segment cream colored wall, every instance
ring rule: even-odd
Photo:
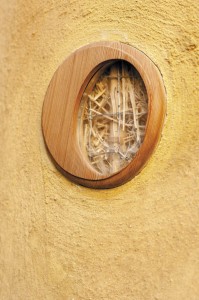
[[[197,46],[197,17],[198,1],[192,0],[139,1],[125,0],[92,0],[73,1],[55,0],[1,0],[0,19],[1,70],[0,74],[0,142],[0,299],[5,300],[84,300],[153,300],[199,300],[199,117],[199,104],[196,87],[198,83]],[[99,40],[116,40],[131,44],[147,54],[157,65],[161,71],[167,91],[167,118],[161,141],[154,155],[141,174],[127,184],[115,189],[99,191],[87,189],[71,183],[58,172],[48,157],[43,141],[40,122],[43,99],[49,82],[58,65],[72,52],[83,45]]]

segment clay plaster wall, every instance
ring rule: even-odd
[[[102,300],[199,300],[199,104],[196,87],[198,83],[197,44],[198,40],[197,33],[198,21],[197,17],[198,1],[194,0],[149,0],[144,1],[126,0],[92,0],[50,0],[0,0],[0,141],[0,300],[11,300]],[[167,91],[167,118],[160,144],[147,166],[136,178],[124,186],[112,190],[96,191],[77,186],[64,178],[55,168],[48,156],[44,145],[41,130],[41,114],[43,99],[49,82],[58,65],[73,51],[83,45],[99,40],[117,40],[131,44],[146,53],[157,65],[161,71]]]

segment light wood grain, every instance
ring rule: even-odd
[[[70,179],[80,184],[91,187],[98,188],[109,188],[117,186],[133,178],[143,167],[151,155],[160,137],[164,120],[166,108],[166,99],[164,85],[159,71],[153,62],[142,52],[128,45],[117,42],[100,42],[88,45],[79,49],[69,56],[57,70],[52,78],[45,97],[42,115],[42,125],[44,138],[48,149],[53,159],[61,171]],[[98,172],[93,168],[86,158],[79,144],[77,135],[78,117],[79,107],[83,92],[93,76],[109,61],[119,60],[126,60],[135,67],[141,76],[146,86],[148,97],[148,115],[146,133],[144,141],[133,160],[121,171],[110,176],[105,175]],[[92,85],[94,85],[96,78],[94,78]]]

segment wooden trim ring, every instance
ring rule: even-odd
[[[47,147],[58,169],[69,179],[81,185],[93,188],[110,188],[118,186],[133,178],[144,166],[154,150],[160,138],[164,121],[166,110],[166,94],[162,78],[158,69],[155,65],[145,54],[133,47],[119,42],[97,42],[83,47],[77,50],[68,57],[58,68],[54,74],[46,93],[43,106],[42,117],[42,127],[44,139]],[[128,62],[134,66],[141,76],[146,87],[148,98],[148,114],[145,137],[143,143],[133,159],[124,169],[110,176],[104,175],[98,172],[92,167],[84,156],[79,145],[77,134],[78,112],[82,95],[86,87],[96,73],[108,63],[116,60],[123,60]]]

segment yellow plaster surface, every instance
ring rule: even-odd
[[[80,1],[74,0],[1,0],[0,11],[0,154],[0,299],[5,300],[157,300],[199,300],[199,104],[197,87],[198,83],[198,16],[199,2],[194,0],[135,1],[129,0]],[[101,40],[115,40],[131,44],[141,50],[151,58],[161,71],[167,92],[167,117],[161,141],[152,158],[142,172],[129,183],[111,190],[97,191],[78,186],[68,181],[58,172],[48,156],[43,141],[41,129],[41,113],[44,96],[51,77],[58,66],[71,52],[86,44]]]

